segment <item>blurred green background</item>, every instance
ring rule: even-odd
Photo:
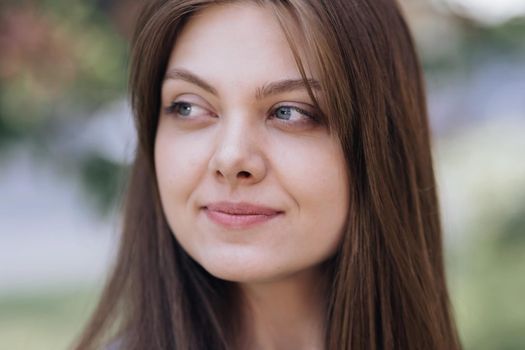
[[[76,0],[6,1],[0,2],[0,199],[0,350],[66,349],[81,329],[93,308],[113,258],[120,225],[119,205],[135,143],[132,124],[125,91],[129,40],[138,5],[138,1]],[[465,349],[525,350],[525,1],[521,0],[401,0],[415,36],[426,73],[437,172],[445,233],[446,256],[451,295],[459,329]]]

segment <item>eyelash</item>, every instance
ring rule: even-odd
[[[192,108],[196,107],[201,108],[205,110],[208,110],[205,108],[201,107],[194,103],[183,101],[173,101],[169,106],[165,108],[165,113],[168,114],[177,114],[176,111],[177,107],[183,105],[187,105],[191,107]]]
[[[271,116],[277,119],[275,113],[281,108],[288,108],[297,112],[307,117],[308,117],[309,121],[312,121],[318,123],[320,122],[320,118],[319,118],[318,114],[309,112],[299,107],[292,105],[281,105],[275,107],[271,110],[270,115]],[[287,121],[284,119],[279,119],[285,121]]]

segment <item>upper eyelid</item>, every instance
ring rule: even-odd
[[[192,108],[192,109],[197,111],[200,110],[205,113],[208,114],[215,114],[212,110],[206,107],[204,107],[199,104],[182,100],[174,100],[164,109],[168,110],[172,109],[177,104],[189,104]]]
[[[191,106],[192,108],[196,108],[201,109],[208,111],[209,109],[202,106],[198,104],[192,102],[188,102],[183,100],[179,101],[174,100],[174,101],[171,102],[169,106],[171,107],[177,104],[187,104]]]
[[[281,102],[283,103],[278,103],[273,106],[270,108],[270,112],[273,113],[279,108],[284,107],[288,107],[296,109],[300,113],[304,114],[309,117],[316,117],[320,114],[315,107],[306,103],[288,102]]]
[[[207,100],[195,94],[183,93],[184,94],[179,94],[172,98],[167,99],[168,102],[166,103],[169,107],[175,103],[188,103],[195,106],[209,110],[213,110],[213,108]]]
[[[216,96],[200,86],[183,79],[174,79],[170,78],[167,80],[165,80],[161,88],[162,101],[164,101],[166,96],[167,103],[171,104],[172,102],[177,100],[180,96],[191,96],[192,99],[189,102],[195,103],[196,99],[205,103],[197,102],[201,105],[207,106],[210,108],[213,106],[208,101],[216,102],[214,99],[218,96]]]
[[[273,109],[281,107],[290,107],[302,109],[314,109],[316,108],[311,105],[303,102],[290,102],[282,101],[284,102],[279,102],[273,105],[270,109]]]

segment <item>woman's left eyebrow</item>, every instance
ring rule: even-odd
[[[263,99],[269,96],[275,95],[291,91],[300,90],[307,90],[309,86],[312,90],[320,90],[320,84],[317,80],[313,79],[307,79],[306,81],[302,79],[288,79],[284,80],[278,81],[266,84],[262,87],[256,90],[256,99]]]

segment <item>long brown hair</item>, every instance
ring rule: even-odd
[[[460,349],[459,342],[450,310],[443,265],[441,233],[435,182],[432,165],[428,120],[421,71],[410,33],[395,0],[256,0],[261,5],[270,6],[281,24],[305,80],[304,55],[312,62],[321,82],[324,100],[317,102],[328,117],[329,128],[338,135],[345,155],[350,183],[350,209],[347,229],[336,255],[330,260],[329,279],[331,283],[327,297],[325,345],[327,349]],[[226,1],[200,0],[150,0],[140,15],[133,40],[130,83],[131,99],[139,140],[126,198],[122,239],[115,268],[104,290],[97,308],[75,348],[80,349],[98,348],[110,338],[119,339],[123,349],[235,349],[239,327],[239,311],[234,284],[214,278],[185,253],[172,234],[162,211],[157,187],[153,155],[160,103],[161,85],[172,48],[182,27],[194,13],[207,6]],[[298,40],[290,22],[305,36]]]

